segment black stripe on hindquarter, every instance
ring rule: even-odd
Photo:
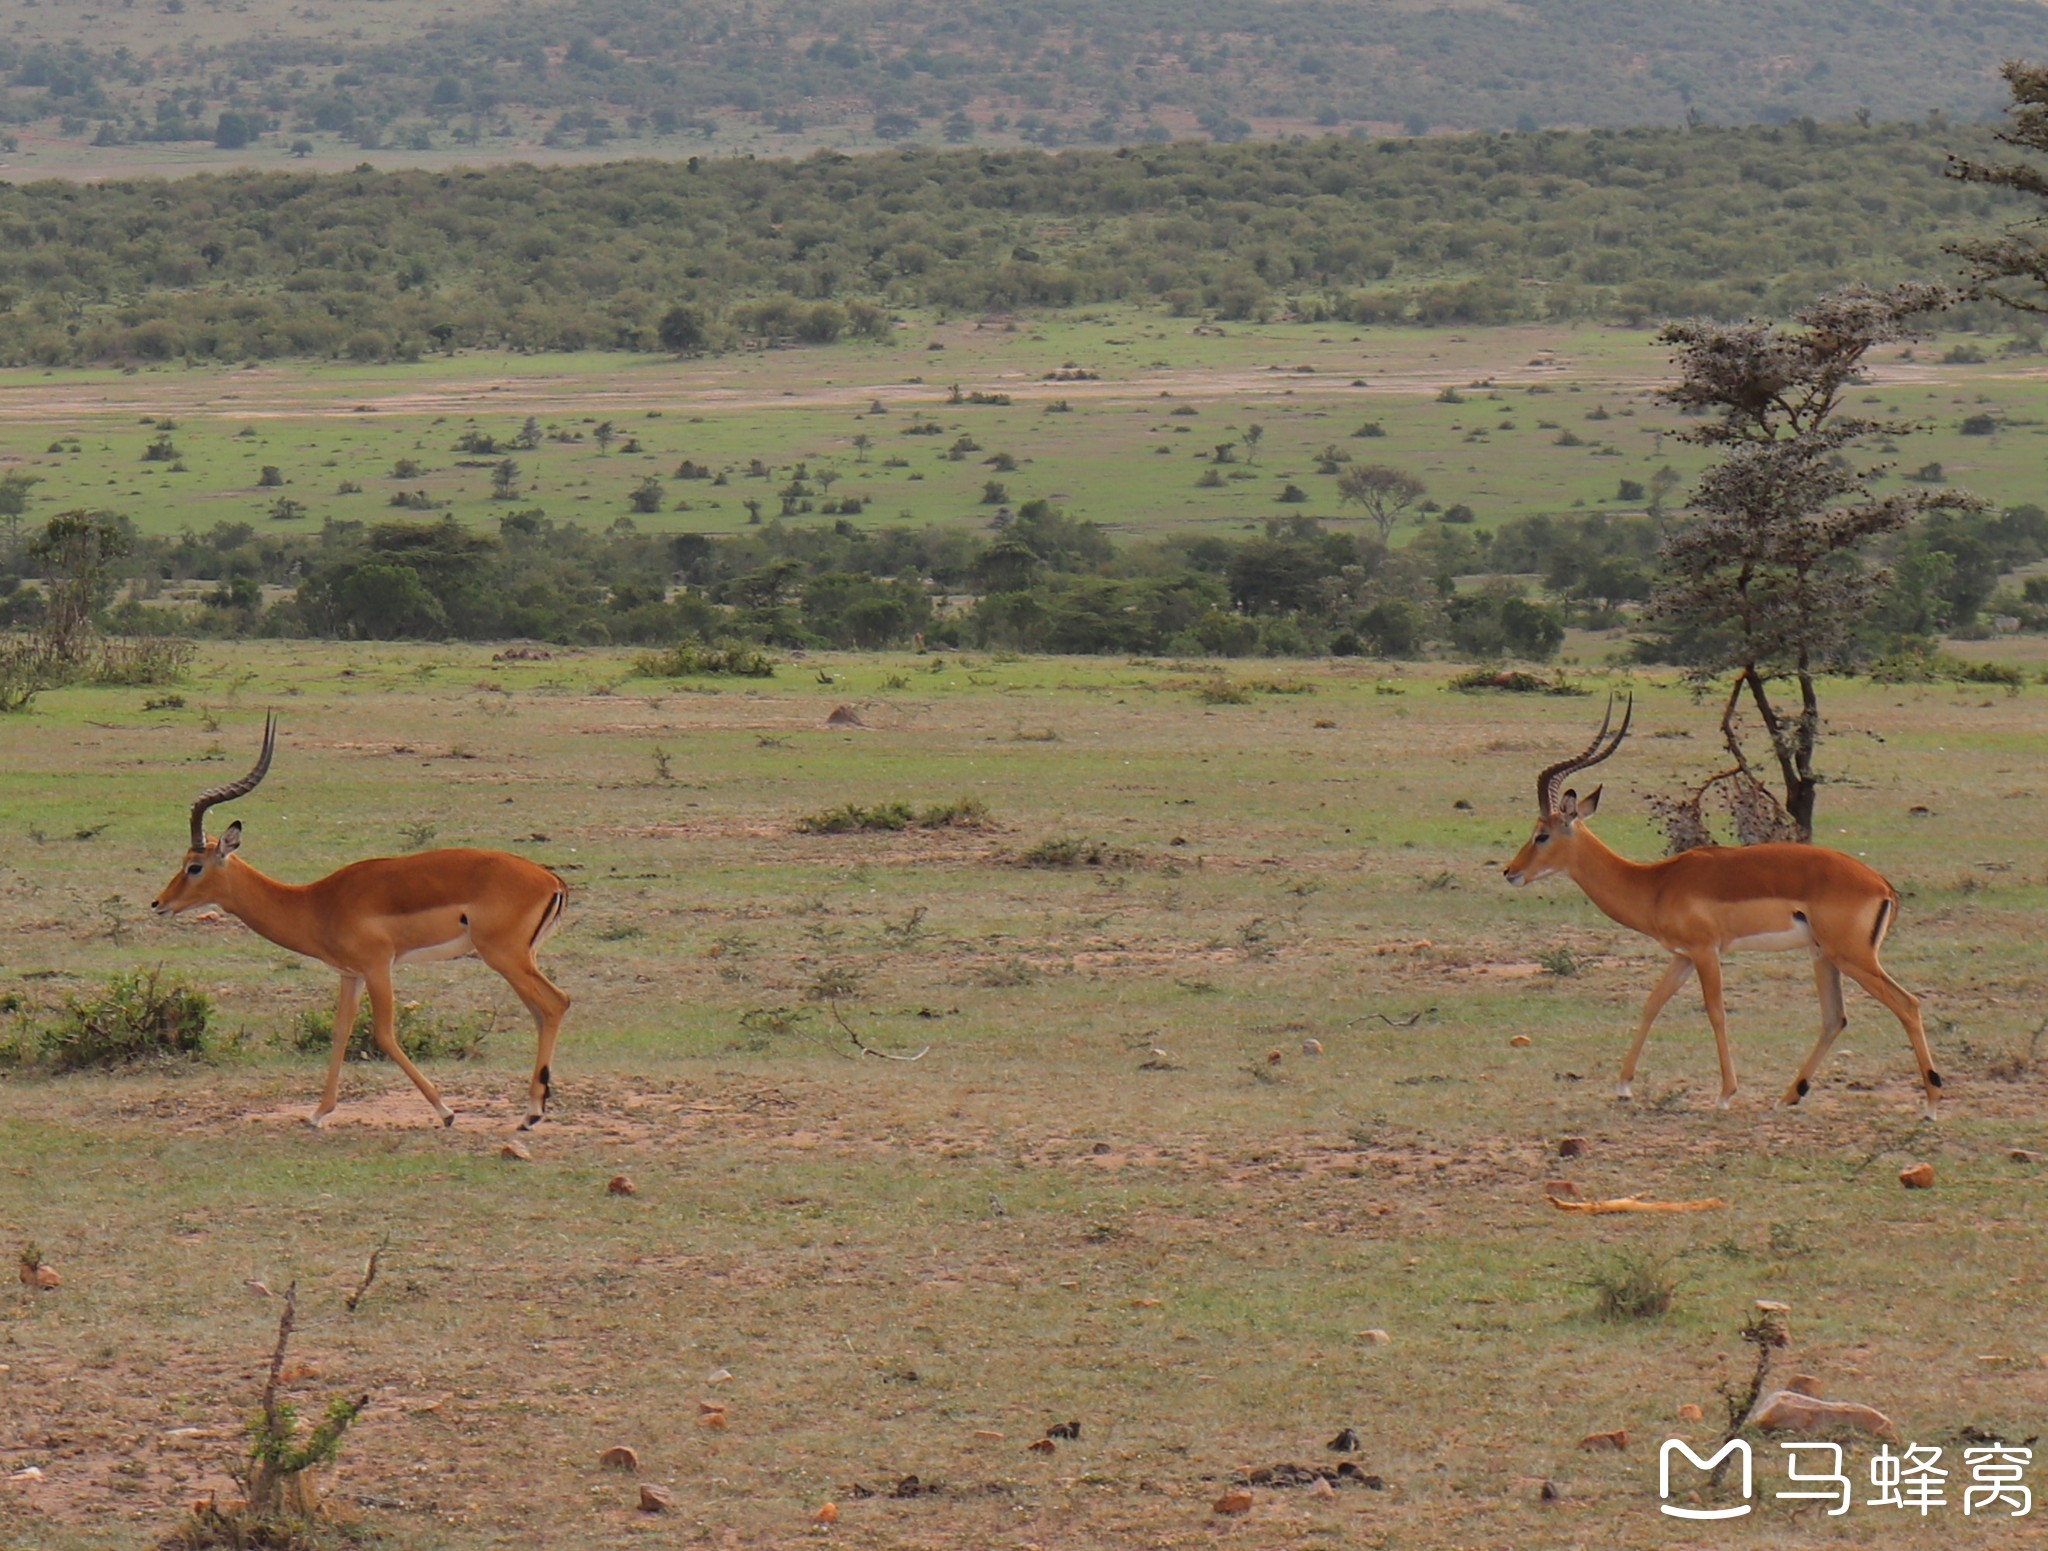
[[[556,893],[543,913],[529,942],[529,952],[536,948],[542,937],[558,918],[564,909],[566,901],[566,890]]]
[[[1881,902],[1873,927],[1870,944],[1874,950],[1881,942],[1885,934],[1889,918],[1894,908],[1894,901],[1888,898]]]

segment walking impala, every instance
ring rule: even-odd
[[[309,885],[277,883],[239,858],[241,822],[210,841],[203,824],[209,808],[247,796],[267,775],[276,742],[276,717],[267,719],[260,757],[245,778],[202,792],[190,811],[190,846],[180,868],[153,903],[154,912],[167,917],[204,905],[217,905],[275,944],[322,961],[340,974],[330,1066],[312,1124],[320,1127],[337,1105],[342,1066],[361,995],[368,988],[376,1044],[413,1082],[446,1126],[455,1120],[435,1085],[406,1056],[395,1037],[392,971],[400,963],[454,958],[473,953],[505,979],[535,1019],[539,1044],[522,1131],[541,1120],[551,1095],[550,1061],[569,998],[539,971],[534,952],[559,923],[568,892],[560,877],[528,860],[502,852],[454,848],[352,863]]]
[[[1783,1097],[1792,1106],[1805,1096],[1817,1069],[1846,1023],[1840,978],[1845,972],[1891,1010],[1905,1029],[1919,1069],[1929,1118],[1934,1118],[1942,1081],[1932,1064],[1916,999],[1887,974],[1877,955],[1897,912],[1898,894],[1880,875],[1852,857],[1803,843],[1697,848],[1648,865],[1631,862],[1604,846],[1585,825],[1599,808],[1600,787],[1581,799],[1574,790],[1558,791],[1564,780],[1611,757],[1627,734],[1633,705],[1610,738],[1612,701],[1599,733],[1581,754],[1546,768],[1537,779],[1539,821],[1531,838],[1503,871],[1515,886],[1563,870],[1607,917],[1658,942],[1672,955],[1664,974],[1650,994],[1620,1071],[1619,1098],[1628,1099],[1637,1063],[1655,1018],[1688,977],[1696,972],[1716,1041],[1722,1084],[1718,1107],[1727,1108],[1737,1087],[1722,1003],[1721,956],[1734,950],[1810,951],[1823,1015],[1820,1038]]]

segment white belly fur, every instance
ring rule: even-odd
[[[1786,931],[1733,938],[1726,943],[1723,952],[1746,951],[1770,952],[1812,948],[1813,937],[1809,926],[1801,921]]]
[[[444,943],[429,945],[405,951],[397,956],[394,962],[400,964],[445,960],[461,957],[473,951],[470,935],[465,932],[456,938]]]

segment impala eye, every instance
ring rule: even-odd
[[[1537,845],[1548,843],[1551,837],[1547,832],[1540,832],[1535,838]]]
[[[203,870],[203,864],[199,863],[194,863],[187,866],[186,873],[189,876],[198,876]]]

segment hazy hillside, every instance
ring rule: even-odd
[[[237,0],[107,0],[99,13],[35,0],[0,0],[0,119],[14,126],[10,176],[150,168],[162,148],[245,162],[290,156],[479,159],[623,149],[721,154],[914,141],[1044,145],[1132,143],[1197,135],[1226,140],[1334,130],[1384,135],[1460,129],[1826,121],[1991,117],[2005,100],[1995,67],[2006,57],[2048,55],[2048,8],[2031,0],[1444,0],[839,0],[600,0],[339,0],[318,7]]]

